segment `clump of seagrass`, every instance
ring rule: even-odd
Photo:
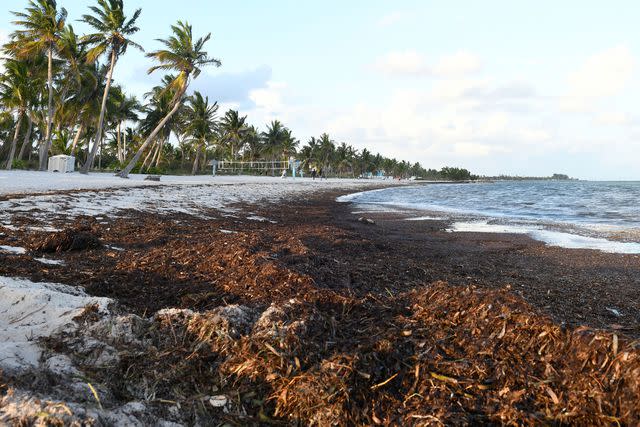
[[[81,219],[65,230],[48,234],[43,240],[32,243],[32,249],[37,252],[44,253],[48,253],[70,251],[77,251],[89,249],[94,249],[104,247],[99,237],[97,227],[95,223],[87,220]]]
[[[71,409],[64,403],[45,400],[11,389],[4,392],[0,389],[0,425],[5,426],[59,426],[94,425],[93,420],[88,419],[78,420],[74,415]]]

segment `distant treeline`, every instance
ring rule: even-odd
[[[551,176],[547,177],[523,176],[518,176],[502,175],[491,177],[487,176],[483,176],[482,179],[491,180],[517,180],[515,181],[523,180],[521,181],[528,180],[575,180],[575,178],[572,178],[565,174],[560,174],[556,173]]]
[[[429,169],[424,170],[420,176],[417,176],[417,178],[427,180],[435,180],[458,181],[464,181],[477,180],[479,177],[470,173],[467,169],[454,167],[443,167],[441,170]]]

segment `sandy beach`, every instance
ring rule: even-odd
[[[341,195],[398,183],[355,180],[324,180],[241,177],[165,177],[158,184],[135,177],[126,181],[108,176],[68,174],[47,182],[48,173],[0,172],[0,339],[0,422],[47,422],[144,425],[293,424],[393,424],[416,425],[498,423],[634,424],[640,420],[640,353],[634,340],[640,337],[640,258],[636,255],[551,247],[522,235],[447,231],[450,224],[441,220],[408,221],[404,212],[359,212],[349,203],[335,202]]]

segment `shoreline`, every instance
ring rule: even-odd
[[[423,205],[408,202],[394,201],[383,201],[373,196],[368,198],[366,194],[388,191],[388,187],[375,190],[348,194],[337,198],[337,202],[351,202],[362,212],[386,212],[406,215],[406,220],[439,219],[450,223],[449,232],[474,232],[520,234],[525,234],[536,240],[552,246],[557,246],[569,249],[592,249],[610,253],[640,254],[640,228],[609,223],[581,222],[576,219],[572,220],[564,218],[539,217],[528,215],[514,215],[507,212],[477,210],[469,208],[433,204]]]
[[[567,384],[568,377],[582,378],[582,371],[560,364],[576,355],[561,353],[559,344],[547,345],[546,356],[560,374],[549,381],[559,403],[527,380],[511,384],[517,373],[495,377],[491,386],[472,367],[488,363],[482,372],[494,372],[494,364],[529,370],[525,376],[545,377],[536,367],[536,352],[527,353],[517,339],[531,324],[538,328],[531,339],[542,344],[541,331],[550,331],[558,344],[584,333],[592,339],[616,341],[616,350],[629,352],[628,373],[640,356],[630,340],[640,337],[639,303],[640,263],[637,256],[548,247],[523,235],[446,232],[446,220],[405,221],[396,213],[352,213],[353,204],[335,202],[336,197],[355,188],[301,189],[265,199],[254,198],[256,193],[273,192],[274,186],[241,186],[191,193],[184,202],[164,189],[105,190],[94,199],[84,192],[70,192],[63,210],[51,213],[18,203],[11,229],[0,223],[0,245],[26,248],[25,253],[0,253],[0,276],[74,285],[94,297],[111,298],[115,303],[108,313],[87,312],[68,333],[45,339],[43,367],[47,380],[36,388],[19,375],[4,381],[19,392],[19,398],[0,397],[0,421],[8,402],[27,413],[22,396],[40,397],[44,402],[65,402],[74,419],[102,417],[116,421],[193,423],[201,417],[245,423],[258,422],[259,414],[285,422],[373,423],[372,409],[380,420],[409,424],[426,409],[418,401],[404,406],[392,396],[410,394],[414,382],[442,421],[492,422],[561,420],[566,407],[574,410],[574,422],[594,420],[598,409],[588,402],[574,400],[584,386]],[[150,204],[143,210],[109,210],[92,219],[69,208],[79,201],[90,207],[106,201],[121,207],[121,201],[140,194],[174,202],[180,210],[164,210]],[[640,419],[635,400],[604,394],[626,411],[626,423]],[[89,243],[97,239],[101,246],[66,250],[63,240],[82,234]],[[85,384],[72,379],[75,368],[95,386],[105,410],[100,409]],[[156,400],[145,400],[133,390],[154,380]],[[504,387],[526,390],[526,400],[508,400],[499,394]],[[476,355],[483,339],[492,343],[495,357],[488,361]],[[469,399],[456,391],[459,381],[480,385]],[[467,410],[453,411],[437,396],[440,390]],[[638,383],[630,379],[620,389],[636,400]],[[448,352],[469,361],[467,367],[439,358]],[[598,352],[596,359],[612,350],[573,344],[578,348]],[[451,347],[446,333],[467,340]],[[523,359],[511,361],[507,341]],[[491,321],[477,325],[478,309]],[[185,202],[190,198],[205,205],[196,209]],[[523,319],[505,324],[505,313]],[[449,313],[463,313],[453,327]],[[42,253],[44,243],[61,250]],[[213,205],[206,201],[224,196],[226,201]],[[595,367],[586,366],[591,375],[604,375]],[[466,333],[479,327],[478,341]],[[51,359],[64,362],[51,371]],[[539,415],[546,404],[552,415]],[[39,257],[62,264],[42,264]],[[424,353],[432,344],[443,349]],[[372,219],[374,224],[358,221],[361,216]],[[43,223],[61,232],[42,230]],[[485,312],[491,304],[498,312]],[[122,377],[127,385],[112,381]],[[176,401],[175,389],[184,397]]]
[[[476,212],[471,210],[466,211],[459,209],[446,210],[445,207],[425,209],[419,209],[399,204],[382,204],[357,202],[343,201],[339,196],[338,203],[353,203],[357,212],[362,214],[366,213],[377,214],[386,213],[404,216],[403,220],[408,221],[434,220],[445,221],[450,225],[445,231],[452,232],[461,232],[507,234],[523,234],[537,241],[551,246],[555,246],[567,249],[590,249],[607,253],[628,254],[640,254],[640,242],[633,240],[638,238],[637,228],[629,229],[614,226],[602,227],[597,231],[585,224],[580,224],[535,220],[531,218],[512,217],[508,216],[493,216],[487,213]]]
[[[633,314],[640,309],[640,304],[633,303],[640,295],[640,254],[609,252],[588,248],[571,248],[549,245],[524,233],[481,231],[472,230],[458,231],[450,229],[456,220],[436,215],[423,220],[411,220],[425,212],[401,210],[394,211],[356,210],[357,202],[338,202],[341,217],[356,219],[362,217],[373,219],[377,227],[359,227],[358,231],[364,233],[365,238],[381,241],[391,239],[397,244],[400,255],[419,263],[426,263],[439,273],[432,274],[432,280],[442,280],[461,285],[471,283],[491,287],[509,286],[520,280],[524,281],[514,291],[524,296],[528,302],[565,325],[605,328],[622,320],[601,306],[599,313],[592,313],[593,303],[581,306],[579,310],[565,298],[560,301],[549,301],[546,290],[560,290],[570,284],[569,294],[582,293],[580,299],[594,301],[600,292],[604,296],[616,298],[610,300],[610,309],[624,305],[628,324],[624,329],[632,332],[632,337],[640,337],[640,317]],[[606,289],[588,288],[595,281],[599,286],[606,283]],[[456,257],[447,263],[442,261],[451,256]],[[627,279],[628,283],[616,283],[620,279]],[[557,299],[563,292],[552,296]],[[338,223],[346,222],[339,218]],[[569,308],[567,315],[562,313]]]

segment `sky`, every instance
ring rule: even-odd
[[[195,35],[213,34],[205,49],[223,62],[220,68],[207,68],[191,85],[220,104],[220,116],[229,108],[237,109],[262,130],[274,118],[283,122],[302,143],[326,131],[333,140],[432,168],[459,166],[481,175],[547,176],[561,172],[580,179],[619,180],[640,180],[640,127],[638,61],[640,54],[640,40],[637,29],[640,3],[635,0],[554,0],[446,0],[389,1],[375,0],[270,1],[246,0],[240,2],[193,0],[125,0],[125,11],[142,8],[138,33],[132,38],[150,52],[161,46],[155,39],[170,36],[170,26],[179,19],[192,23]],[[129,50],[118,62],[113,78],[129,92],[141,97],[163,77],[145,72],[153,63],[140,52]],[[77,33],[89,31],[79,19],[95,0],[57,0],[66,10]],[[0,40],[13,30],[11,11],[25,8],[27,0],[3,0],[4,9],[0,10]]]

